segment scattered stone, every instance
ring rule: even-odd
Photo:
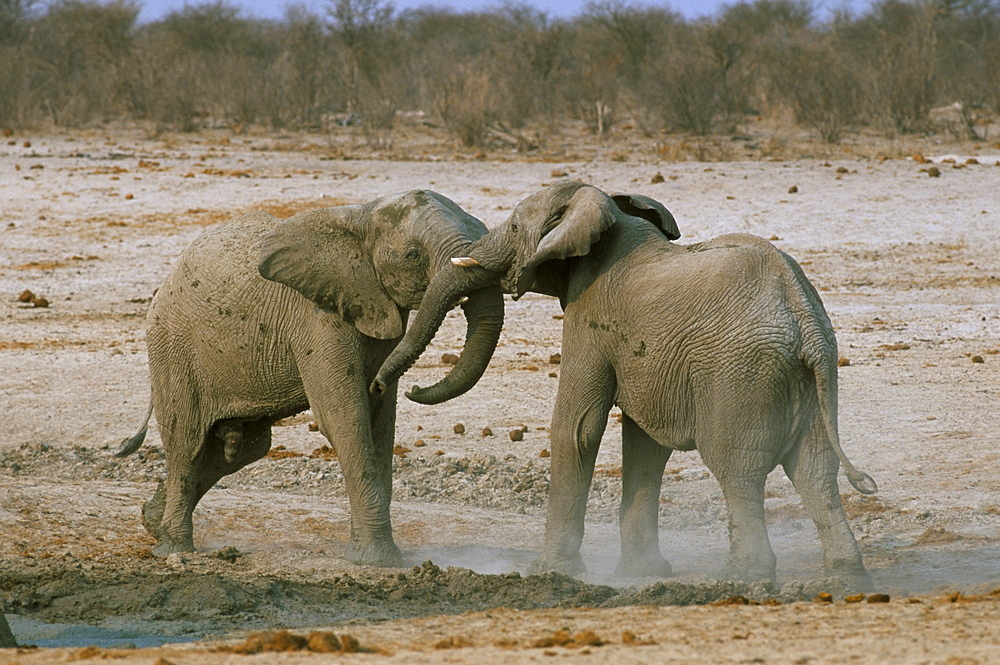
[[[549,364],[561,364],[561,353],[555,353],[549,356]]]
[[[45,308],[49,307],[49,302],[46,298],[42,297],[36,297],[31,300],[32,307],[39,308]]]
[[[880,593],[875,593],[870,595],[869,595],[866,602],[871,603],[886,603],[890,602],[890,597],[888,594]]]
[[[665,182],[664,176],[658,171],[651,179],[651,184],[657,184]]]
[[[341,643],[335,634],[329,631],[318,631],[310,634],[307,639],[306,648],[310,651],[318,653],[329,653],[340,652],[342,647]]]
[[[514,429],[509,431],[509,436],[510,440],[515,442],[523,440],[524,431],[521,429]]]
[[[547,449],[542,449],[539,454],[540,459],[541,458],[549,458],[551,454],[549,450]]]
[[[422,439],[417,439],[412,445],[416,448],[422,447],[426,446],[426,442]]]
[[[550,177],[555,178],[564,178],[568,176],[568,174],[565,170],[559,169],[555,169],[550,173]]]
[[[226,546],[211,553],[210,556],[231,563],[235,562],[243,553],[239,551],[236,547],[230,546]]]
[[[782,239],[777,235],[772,235],[767,239],[770,241],[779,241]]]
[[[29,303],[33,301],[36,297],[34,293],[30,290],[26,289],[18,296],[18,301],[24,303]]]
[[[457,423],[453,426],[453,430],[455,434],[464,434],[466,430],[465,431],[465,427],[463,423]]]
[[[833,596],[828,592],[820,592],[814,597],[814,602],[819,603],[833,603]]]
[[[850,604],[859,603],[865,600],[866,595],[862,593],[858,594],[850,595],[844,598],[844,602]]]
[[[851,365],[851,361],[847,358],[846,357],[842,357],[838,359],[838,367],[846,367]]]
[[[940,177],[941,173],[937,167],[933,166],[927,169],[927,173],[929,177],[935,178]]]
[[[451,353],[444,353],[441,358],[441,362],[444,364],[448,364],[455,365],[459,360],[459,356]]]
[[[483,428],[481,433],[482,437],[488,437],[493,436],[493,432],[490,427],[487,427]]]
[[[980,364],[985,362],[983,357],[980,355],[975,355],[971,356],[971,362],[975,364]]]
[[[790,194],[794,194],[798,192],[799,191],[797,185],[793,185],[789,187],[788,192]]]

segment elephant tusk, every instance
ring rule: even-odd
[[[462,267],[467,267],[480,266],[481,264],[475,259],[471,257],[455,257],[450,260],[454,265]]]

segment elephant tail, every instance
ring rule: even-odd
[[[130,437],[125,439],[121,442],[119,450],[115,454],[116,457],[123,458],[132,454],[140,447],[144,440],[148,429],[148,425],[153,411],[152,399],[145,417],[138,431]]]
[[[877,484],[871,476],[855,468],[844,452],[840,444],[837,420],[836,416],[838,392],[836,370],[836,362],[828,360],[824,362],[813,363],[807,358],[806,363],[812,367],[815,377],[819,406],[829,442],[845,471],[849,482],[856,490],[864,494],[872,494],[878,491]]]

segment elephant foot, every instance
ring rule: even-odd
[[[575,577],[585,574],[587,570],[579,553],[573,555],[568,557],[564,556],[556,557],[550,556],[543,553],[530,564],[527,571],[529,575],[536,575],[548,572],[556,572]]]
[[[194,552],[195,548],[192,539],[183,539],[179,540],[163,537],[152,550],[153,556],[163,558],[175,553],[183,553]]]
[[[402,567],[402,557],[401,552],[392,539],[362,543],[352,542],[346,548],[344,557],[353,564],[382,567]]]
[[[165,506],[165,484],[161,481],[152,497],[144,503],[141,512],[141,521],[148,533],[158,540],[161,540],[161,524]]]
[[[673,573],[671,563],[657,553],[644,556],[629,556],[623,555],[620,559],[615,570],[615,575],[621,577],[671,577]]]
[[[763,581],[772,584],[776,584],[776,572],[774,566],[766,567],[749,565],[736,561],[730,558],[722,572],[721,579],[746,582],[751,583]]]
[[[874,583],[868,572],[860,562],[850,561],[829,563],[825,567],[828,574],[840,580],[848,591],[861,592],[872,592],[876,590]]]

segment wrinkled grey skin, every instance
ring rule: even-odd
[[[366,390],[376,371],[402,335],[410,310],[418,308],[429,280],[437,271],[460,272],[448,259],[468,251],[471,242],[487,233],[482,223],[436,192],[419,190],[380,198],[367,204],[314,210],[281,220],[258,210],[206,231],[181,256],[150,304],[147,339],[152,395],[151,412],[155,410],[166,455],[166,480],[143,508],[143,524],[157,540],[156,556],[193,550],[192,513],[200,498],[221,478],[264,456],[271,446],[271,423],[310,408],[322,433],[336,449],[344,474],[351,507],[351,541],[345,557],[360,564],[399,566],[400,553],[392,538],[389,512],[396,401],[394,381],[383,394],[371,395]],[[469,328],[466,348],[472,350],[436,388],[442,400],[454,397],[472,387],[484,371],[502,329],[503,294],[497,286],[472,294],[464,306]],[[150,415],[136,435],[124,441],[118,456],[129,455],[141,445]]]
[[[8,624],[4,614],[0,612],[0,648],[15,648],[18,646],[15,638]]]
[[[520,202],[507,221],[472,246],[468,258],[455,260],[471,271],[488,274],[515,298],[530,290],[559,297],[564,310],[561,373],[551,429],[551,487],[544,547],[534,569],[580,573],[584,568],[579,552],[584,530],[584,513],[598,449],[612,405],[622,408],[623,494],[620,515],[622,550],[618,573],[633,576],[666,576],[672,572],[658,545],[658,503],[664,466],[673,450],[697,450],[722,487],[728,510],[730,549],[725,575],[731,578],[774,581],[776,565],[764,522],[764,479],[779,463],[793,482],[819,532],[827,570],[859,589],[872,587],[842,507],[836,477],[842,463],[853,486],[866,494],[877,490],[871,478],[853,468],[840,448],[837,430],[837,346],[832,327],[818,295],[794,260],[760,238],[736,233],[686,247],[669,241],[680,237],[673,219],[663,206],[645,197],[614,196],[575,182],[561,182]],[[431,295],[452,303],[459,294],[434,280],[409,332],[377,376],[389,383],[409,366],[410,358],[429,342],[440,322],[423,317],[438,310]]]

